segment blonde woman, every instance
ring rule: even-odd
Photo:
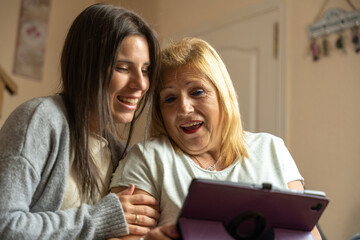
[[[111,183],[112,191],[117,192],[132,183],[139,188],[138,193],[150,194],[160,201],[160,208],[161,216],[158,224],[170,223],[175,221],[187,193],[189,186],[193,178],[202,178],[247,183],[255,183],[260,184],[264,182],[272,183],[275,187],[303,190],[303,180],[294,161],[282,140],[270,134],[245,132],[242,127],[236,94],[231,79],[223,62],[214,49],[206,42],[200,39],[192,38],[185,38],[177,42],[171,44],[162,51],[160,83],[155,90],[152,108],[151,135],[152,139],[144,143],[139,143],[132,148],[123,162],[121,162],[114,175]]]

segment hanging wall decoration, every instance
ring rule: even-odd
[[[331,43],[329,43],[328,36],[332,34],[337,34],[336,40],[334,44],[335,48],[340,51],[345,53],[351,49],[347,49],[346,44],[344,37],[344,32],[350,29],[351,33],[351,42],[353,51],[359,54],[360,50],[359,40],[360,34],[359,28],[360,22],[360,10],[354,7],[349,0],[347,1],[354,11],[348,12],[338,8],[332,8],[324,12],[323,16],[320,19],[319,17],[323,10],[328,0],[326,0],[321,8],[317,17],[313,23],[308,25],[308,33],[310,41],[310,48],[314,62],[320,59],[320,56],[329,56],[329,47]]]
[[[40,80],[42,79],[45,51],[47,33],[48,17],[49,19],[50,0],[22,0],[19,18],[16,47],[13,70],[14,73],[20,75],[36,80]]]

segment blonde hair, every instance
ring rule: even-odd
[[[205,41],[197,38],[184,38],[179,41],[172,43],[161,52],[161,64],[160,85],[156,87],[153,99],[151,113],[150,136],[155,137],[161,135],[168,136],[164,126],[160,108],[160,91],[162,87],[163,79],[163,73],[169,69],[175,68],[179,68],[186,65],[190,66],[207,77],[217,90],[220,108],[223,116],[222,141],[221,146],[221,155],[224,167],[230,166],[237,157],[248,157],[248,153],[246,147],[237,98],[237,96],[230,77],[225,65],[215,50]]]

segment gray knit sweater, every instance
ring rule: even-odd
[[[128,230],[121,204],[115,194],[109,194],[95,205],[88,205],[84,204],[79,207],[63,211],[59,210],[63,200],[69,165],[70,147],[70,133],[63,100],[59,95],[49,97],[32,99],[18,107],[7,120],[0,131],[0,239],[103,239],[127,234]],[[116,144],[113,139],[108,139],[112,154],[112,159],[115,169],[118,161],[121,146]]]

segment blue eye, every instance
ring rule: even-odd
[[[176,98],[174,97],[169,97],[165,99],[165,102],[168,103],[173,103],[171,102],[175,101]]]
[[[197,96],[199,96],[203,94],[204,92],[204,90],[200,89],[195,91],[192,93],[192,95]]]

